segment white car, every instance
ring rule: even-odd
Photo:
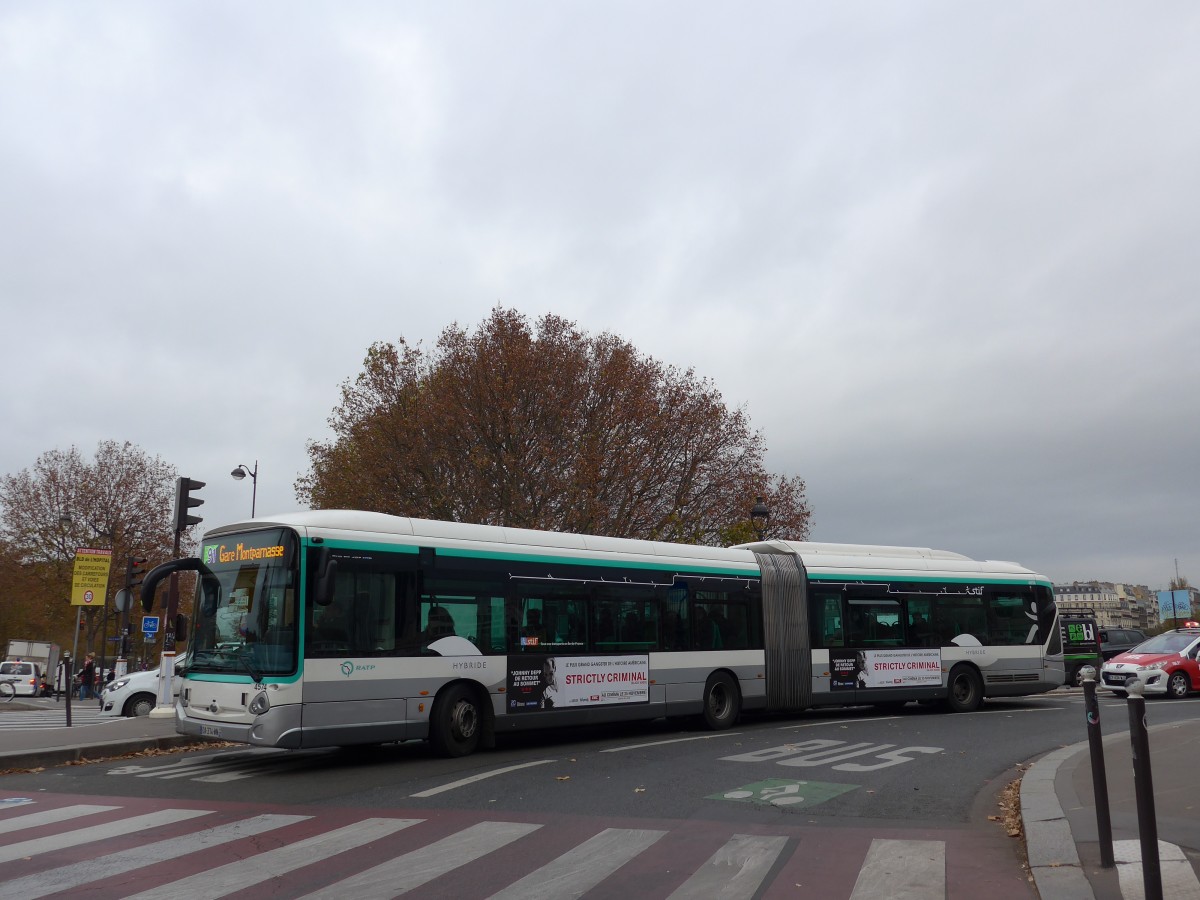
[[[6,682],[12,685],[16,696],[36,696],[40,694],[42,677],[40,664],[26,661],[5,661],[0,664],[0,681]]]
[[[148,715],[157,705],[159,686],[159,670],[155,669],[146,671],[132,672],[117,678],[107,685],[101,695],[101,715],[135,717]],[[177,699],[183,679],[177,675],[172,681],[173,701]]]

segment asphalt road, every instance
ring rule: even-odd
[[[240,800],[250,795],[263,802],[354,803],[472,809],[488,806],[527,812],[567,812],[584,808],[599,814],[686,818],[700,813],[717,817],[754,815],[795,816],[823,821],[969,822],[979,797],[1019,777],[1019,766],[1043,753],[1086,738],[1080,692],[1058,692],[1040,697],[991,701],[978,713],[953,715],[911,703],[900,715],[882,715],[870,708],[814,712],[791,718],[749,718],[727,733],[663,722],[502,736],[497,750],[453,760],[434,757],[423,742],[341,750],[279,751],[237,747],[140,764],[150,769],[182,765],[178,773],[131,772],[131,767],[103,765],[55,770],[29,777],[45,789],[102,794]],[[808,800],[770,803],[765,810],[757,796],[745,803],[727,795],[764,781],[801,782],[831,786],[807,789]],[[1194,715],[1194,701],[1150,703],[1152,724],[1177,715]],[[189,777],[182,772],[202,761],[206,774]],[[1124,702],[1111,700],[1114,710],[1124,710]]]
[[[911,704],[900,714],[882,715],[872,708],[812,712],[792,718],[748,718],[729,732],[716,733],[665,722],[502,737],[498,749],[455,760],[433,757],[424,743],[324,751],[272,751],[237,747],[125,760],[4,777],[5,795],[35,798],[39,793],[117,803],[227,804],[230,816],[247,803],[259,811],[406,816],[415,821],[480,825],[482,819],[522,823],[558,836],[568,857],[600,826],[639,835],[663,834],[653,864],[647,856],[642,876],[704,862],[687,859],[688,835],[715,845],[751,834],[789,843],[766,883],[782,885],[796,859],[804,859],[811,896],[848,896],[878,837],[945,844],[947,880],[973,884],[972,898],[1034,896],[1021,866],[1019,843],[1007,836],[999,820],[998,795],[1032,758],[1086,738],[1081,691],[1061,691],[1039,697],[990,702],[978,713],[954,715]],[[493,867],[446,877],[464,895],[489,896],[498,871]],[[1153,725],[1196,715],[1196,700],[1150,702],[1147,717]],[[1105,699],[1110,719],[1122,715],[1125,702]],[[520,882],[523,870],[514,862],[509,880]]]

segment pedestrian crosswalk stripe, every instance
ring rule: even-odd
[[[342,881],[305,896],[302,900],[343,900],[349,896],[359,900],[384,900],[417,888],[461,866],[473,861],[541,828],[538,824],[499,822],[482,822],[420,849],[404,854]]]
[[[608,828],[544,866],[492,896],[491,900],[557,900],[568,897],[578,897],[596,885],[618,868],[658,841],[667,832],[656,830]]]
[[[0,884],[0,900],[30,900],[104,879],[111,879],[140,868],[260,834],[311,818],[303,815],[275,815],[267,814],[207,829],[184,839],[173,838],[109,854],[93,860],[88,860]]]
[[[631,881],[652,870],[659,874],[654,886],[633,894],[680,900],[746,900],[783,887],[782,874],[811,865],[802,851],[808,830],[781,826],[775,834],[732,833],[736,826],[701,829],[700,845],[661,840],[669,834],[690,835],[688,822],[663,830],[596,827],[546,848],[539,837],[553,828],[544,823],[476,819],[449,829],[447,819],[370,817],[327,823],[321,812],[228,814],[217,809],[168,808],[121,818],[123,806],[72,804],[45,810],[43,802],[14,797],[0,803],[0,826],[10,837],[0,839],[0,900],[30,900],[98,891],[143,900],[205,900],[272,886],[289,894],[311,891],[303,900],[370,900],[468,884],[494,891],[493,900],[557,900],[580,897],[592,891],[629,893]],[[853,886],[852,900],[943,900],[955,869],[954,840],[873,840],[864,856],[860,836],[845,844],[859,849],[829,860],[829,871]],[[1175,900],[1200,900],[1200,886],[1188,860],[1175,845],[1159,842],[1165,894]],[[1141,897],[1140,843],[1114,842],[1124,900]],[[40,838],[19,840],[36,828]],[[397,832],[428,822],[397,839]],[[19,801],[30,810],[4,806]]]
[[[921,841],[873,839],[851,895],[851,900],[924,900],[924,898],[945,896],[945,844],[941,841]]]
[[[294,870],[332,857],[424,821],[415,819],[368,818],[332,831],[242,859],[126,898],[126,900],[208,900],[233,893],[289,873]]]
[[[96,805],[75,805],[61,808],[32,812],[0,819],[0,834],[4,834],[48,824],[53,824],[63,821],[68,821],[83,816],[120,809],[116,806]]]
[[[734,836],[680,887],[670,895],[669,900],[708,900],[715,897],[725,900],[748,900],[754,896],[776,860],[787,844],[787,838],[781,837],[739,835]]]
[[[106,824],[100,833],[94,825],[73,831],[0,847],[0,863],[48,852],[94,842],[101,837],[107,838],[129,834],[210,814],[209,810],[167,809]]]
[[[64,709],[46,709],[9,712],[0,717],[0,733],[65,728],[67,723]],[[102,715],[99,708],[72,709],[72,727],[78,727],[122,720],[120,718]]]

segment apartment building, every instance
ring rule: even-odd
[[[1147,586],[1094,581],[1054,585],[1055,598],[1060,607],[1087,607],[1094,610],[1098,624],[1104,627],[1133,628],[1144,630],[1158,624],[1158,606],[1156,596]]]

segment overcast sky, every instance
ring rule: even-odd
[[[928,546],[1026,564],[1058,582],[1097,579],[1164,587],[1176,569],[1200,584],[1200,346],[1200,115],[1200,8],[1192,3],[556,3],[8,3],[0,4],[0,297],[3,319],[0,473],[16,474],[48,450],[76,445],[89,460],[102,439],[127,440],[204,482],[206,527],[249,514],[252,484],[229,478],[234,465],[259,463],[258,513],[293,511],[308,440],[328,438],[327,417],[373,341],[431,342],[448,323],[477,327],[497,303],[536,318],[553,311],[591,333],[614,332],[658,360],[705,375],[764,433],[770,470],[806,479],[817,540]]]

